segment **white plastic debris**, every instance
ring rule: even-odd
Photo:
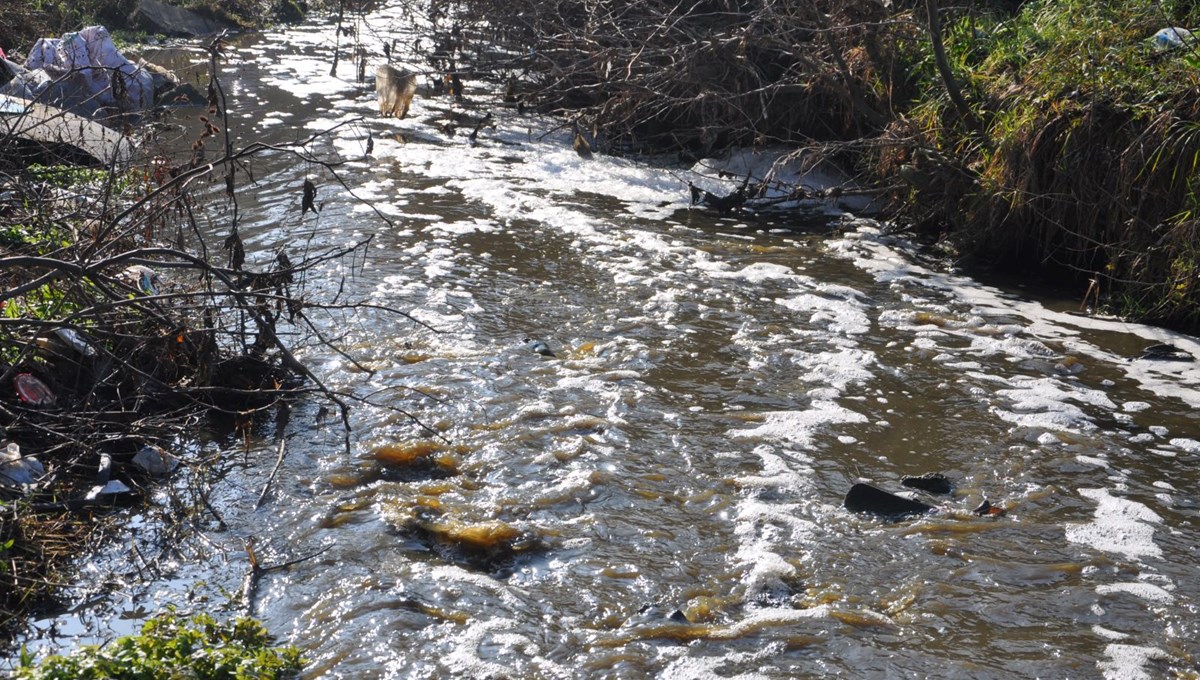
[[[46,473],[43,464],[32,456],[22,457],[19,445],[15,443],[9,443],[3,452],[0,452],[0,485],[16,486],[31,485]]]
[[[98,485],[93,487],[85,496],[86,500],[95,500],[102,497],[127,494],[131,494],[132,490],[125,484],[118,480],[110,480],[102,486]]]
[[[85,496],[85,500],[95,500],[107,497],[106,500],[110,500],[114,496],[133,494],[132,490],[123,482],[110,479],[112,464],[112,456],[103,452],[100,456],[100,462],[97,475],[97,485],[91,488]]]
[[[160,447],[148,445],[140,449],[131,462],[151,477],[158,478],[166,477],[178,467],[179,462],[173,455]]]
[[[59,328],[54,332],[61,340],[73,349],[86,357],[94,357],[97,353],[96,348],[86,341],[82,335],[73,329],[65,328]]]
[[[159,274],[149,267],[142,265],[132,265],[121,272],[120,277],[123,281],[136,288],[147,295],[157,295],[157,285],[160,279]]]
[[[1179,27],[1169,27],[1159,30],[1152,38],[1152,42],[1155,48],[1161,50],[1173,50],[1180,49],[1186,46],[1195,44],[1191,33],[1188,29]]]
[[[153,107],[153,87],[151,75],[128,60],[117,50],[106,28],[102,26],[90,26],[79,31],[65,34],[60,38],[45,38],[38,40],[30,51],[25,67],[32,72],[42,71],[52,81],[35,93],[44,101],[85,116],[90,116],[103,109],[123,113],[147,110]],[[113,86],[114,78],[118,78],[120,83],[115,92]]]

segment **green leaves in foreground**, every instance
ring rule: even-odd
[[[259,621],[243,617],[229,623],[219,623],[203,613],[185,620],[172,611],[155,616],[145,623],[140,634],[120,638],[104,646],[87,645],[67,656],[51,656],[35,668],[24,655],[16,677],[27,680],[174,680],[183,678],[201,680],[267,680],[290,677],[301,669],[303,662],[296,646],[272,647],[272,638]]]

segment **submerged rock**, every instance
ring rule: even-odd
[[[497,519],[475,520],[448,512],[436,507],[419,506],[393,517],[392,523],[400,531],[415,536],[427,544],[445,560],[466,566],[492,571],[505,567],[517,556],[544,548],[544,542],[541,536],[536,532]]]

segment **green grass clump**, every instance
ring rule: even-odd
[[[240,618],[228,623],[219,623],[204,613],[186,619],[172,610],[156,616],[145,623],[140,634],[120,638],[104,646],[88,645],[67,656],[51,656],[37,665],[24,653],[15,677],[21,680],[172,680],[183,678],[202,680],[268,680],[292,677],[302,668],[303,660],[296,646],[274,647],[272,638],[260,622],[249,618]]]

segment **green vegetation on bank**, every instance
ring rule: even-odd
[[[901,119],[914,141],[894,147],[877,170],[902,172],[909,190],[901,205],[905,214],[947,236],[961,253],[1024,269],[1036,269],[1096,293],[1110,312],[1193,330],[1200,329],[1200,244],[1197,240],[1200,196],[1200,90],[1200,52],[1195,41],[1172,51],[1153,46],[1151,38],[1160,28],[1200,25],[1200,11],[1190,3],[1051,1],[1026,2],[1015,12],[973,12],[945,17],[947,54],[982,130],[972,133],[949,102],[926,49],[918,53],[919,96]]]
[[[179,678],[193,678],[197,680],[270,680],[294,676],[303,666],[300,650],[293,646],[275,647],[272,639],[260,622],[245,617],[221,624],[205,613],[186,618],[172,610],[152,618],[143,624],[140,634],[122,637],[103,646],[86,645],[67,656],[51,656],[37,664],[24,653],[15,677],[21,680],[169,680]]]

